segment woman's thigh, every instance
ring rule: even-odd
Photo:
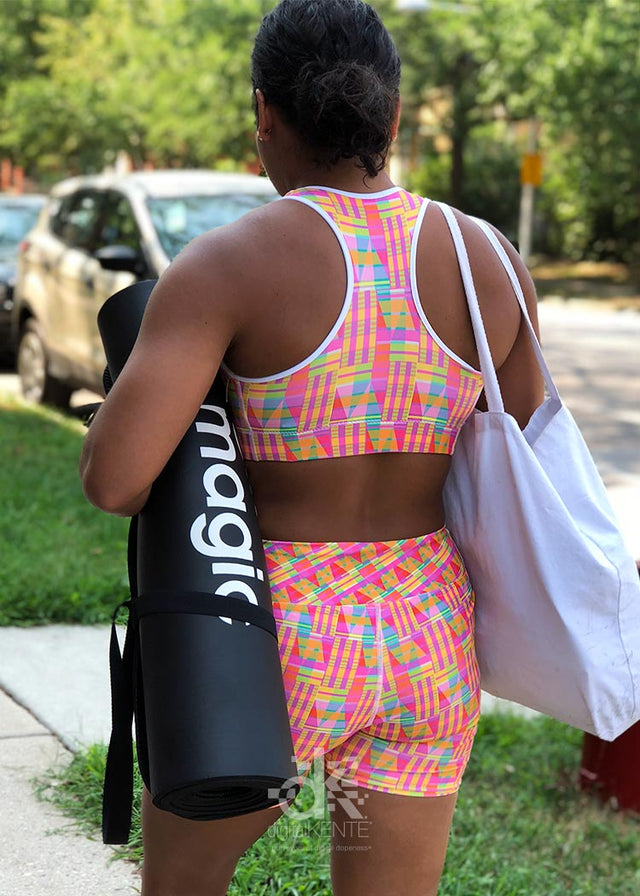
[[[457,793],[436,797],[417,797],[376,791],[329,779],[331,815],[331,874],[334,896],[435,896],[445,859],[450,829],[457,797]]]
[[[223,820],[195,821],[185,819],[155,807],[146,788],[143,793],[142,821],[144,857],[142,877],[142,896],[222,896],[226,893],[239,858],[283,814],[279,806]]]

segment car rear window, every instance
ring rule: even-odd
[[[35,224],[40,211],[38,206],[22,206],[11,204],[0,204],[0,246],[17,246],[25,235]]]
[[[233,222],[250,210],[271,201],[275,196],[246,193],[174,197],[170,198],[146,198],[147,205],[161,244],[168,257],[172,259],[195,237],[213,228]]]

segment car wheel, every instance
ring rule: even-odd
[[[68,407],[72,391],[66,384],[53,378],[48,371],[48,361],[45,347],[36,322],[32,320],[27,320],[19,344],[17,358],[17,369],[20,381],[22,393],[25,400],[36,403],[47,403],[63,408]]]

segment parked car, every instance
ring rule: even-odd
[[[11,338],[11,316],[19,245],[25,235],[34,225],[46,201],[46,196],[38,194],[9,194],[1,193],[0,198],[0,357],[3,361],[11,358],[13,354],[13,346]]]
[[[68,179],[54,187],[42,216],[23,242],[19,256],[12,324],[13,341],[17,348],[17,367],[25,399],[67,406],[72,390],[83,387],[101,392],[105,359],[96,323],[97,311],[110,295],[137,280],[158,277],[184,246],[200,233],[235,220],[245,212],[278,197],[269,180],[253,175],[171,170]]]

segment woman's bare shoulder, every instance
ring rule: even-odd
[[[240,292],[246,292],[249,297],[263,294],[270,281],[284,270],[292,270],[313,239],[313,217],[320,218],[300,203],[284,199],[280,199],[250,211],[234,222],[204,233],[183,250],[184,260],[190,268],[199,269],[203,277],[218,280],[224,276],[225,286],[231,285],[237,297]]]
[[[159,285],[154,292],[163,295],[179,295],[184,310],[205,308],[221,317],[231,316],[234,321],[234,329],[240,326],[256,296],[264,295],[265,282],[269,281],[274,259],[281,261],[295,233],[295,225],[290,222],[291,217],[282,206],[294,204],[275,201],[252,211],[233,222],[205,232],[194,239],[175,257],[160,279]]]
[[[498,372],[498,378],[505,407],[516,419],[521,427],[525,426],[533,412],[543,399],[544,386],[529,334],[510,279],[501,260],[483,230],[473,218],[455,211],[467,248],[478,295],[478,299],[493,356]],[[489,225],[509,258],[522,288],[529,317],[539,338],[536,289],[529,271],[513,245],[497,228]]]
[[[300,221],[307,222],[313,214],[300,203],[281,198],[249,211],[237,220],[206,232],[191,243],[190,247],[197,247],[216,255],[223,250],[230,261],[239,259],[245,268],[249,259],[256,256],[276,255],[290,251],[291,240],[298,241],[304,238],[300,233]]]
[[[476,219],[456,209],[454,213],[459,223],[469,253],[472,270],[475,266],[474,279],[477,271],[479,295],[483,287],[493,283],[505,283],[505,276],[510,287],[506,292],[512,302],[514,294],[504,267],[497,254]],[[486,221],[505,252],[514,269],[523,291],[529,312],[537,320],[537,299],[535,287],[529,271],[516,249],[503,233],[490,222]]]

